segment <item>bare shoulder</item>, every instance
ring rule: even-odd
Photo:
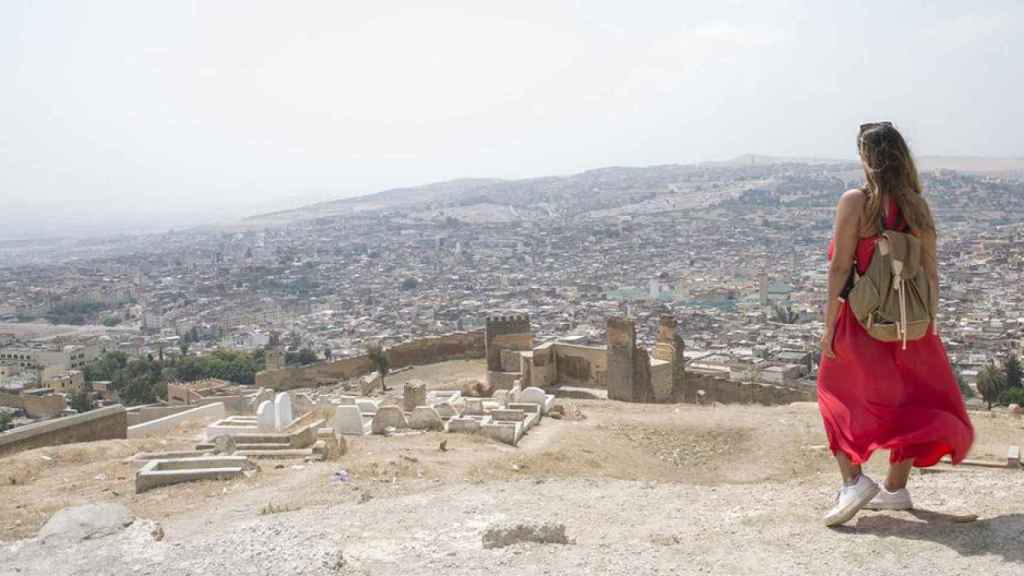
[[[838,207],[843,208],[858,209],[862,208],[867,199],[865,192],[859,188],[856,188],[845,191],[841,196],[838,203]]]
[[[861,189],[852,189],[843,193],[838,202],[837,207],[837,217],[842,220],[852,220],[858,218],[864,208],[866,200],[866,194]]]

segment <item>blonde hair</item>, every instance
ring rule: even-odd
[[[858,136],[858,147],[865,175],[866,184],[863,188],[866,195],[863,223],[865,227],[874,227],[884,215],[883,197],[893,199],[898,206],[904,219],[915,234],[934,234],[936,230],[933,216],[923,195],[918,173],[910,151],[903,137],[890,122],[863,125]]]

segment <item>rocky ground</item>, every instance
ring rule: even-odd
[[[0,491],[0,574],[233,574],[803,574],[1024,574],[1024,516],[1018,503],[1024,470],[939,467],[912,477],[917,512],[864,512],[840,530],[824,529],[819,521],[838,487],[814,405],[801,404],[782,407],[633,405],[597,400],[565,400],[569,420],[545,419],[516,449],[477,437],[431,433],[356,439],[342,460],[326,463],[264,463],[254,478],[167,487],[136,496],[130,489],[131,466],[120,459],[140,447],[122,440],[87,447],[69,446],[29,451],[0,461],[0,482],[6,473],[16,481]],[[60,539],[36,537],[46,520],[62,507],[97,502],[122,506],[138,520],[126,526],[119,515],[111,534]],[[1004,415],[975,414],[979,437],[974,458],[1004,459],[1006,446],[1024,441],[1023,421]],[[886,456],[879,453],[868,472],[881,476]],[[344,468],[350,480],[333,479]]]

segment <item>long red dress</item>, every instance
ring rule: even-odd
[[[838,315],[833,343],[836,359],[822,357],[817,383],[819,407],[833,455],[841,450],[856,464],[866,462],[875,449],[889,449],[891,463],[911,458],[915,467],[931,467],[948,453],[955,464],[963,460],[973,442],[974,432],[952,369],[940,338],[931,330],[921,339],[908,342],[904,351],[899,342],[882,342],[870,337],[853,315],[848,303],[843,302]],[[877,236],[860,239],[856,249],[856,264],[861,275],[866,271],[875,249]],[[885,223],[888,229],[907,229],[896,203],[891,203]],[[833,254],[834,241],[829,247],[829,259]]]

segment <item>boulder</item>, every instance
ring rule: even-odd
[[[214,438],[212,442],[214,446],[213,453],[215,454],[232,455],[236,450],[236,443],[233,437],[226,435],[221,435]]]
[[[101,503],[66,508],[53,515],[39,531],[37,538],[42,543],[60,542],[66,544],[71,544],[85,540],[97,538],[117,533],[132,524],[134,518],[124,505],[111,503]]]

